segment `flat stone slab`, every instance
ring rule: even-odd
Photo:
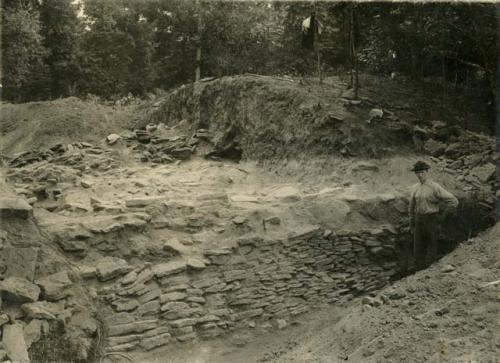
[[[40,289],[38,286],[23,278],[15,277],[7,277],[4,281],[0,282],[0,290],[2,294],[2,298],[7,301],[20,302],[20,303],[27,302],[34,302],[38,300],[40,293]]]
[[[169,333],[165,333],[160,335],[144,339],[141,341],[140,346],[147,351],[151,350],[157,347],[165,345],[169,343],[171,339],[171,335]]]
[[[183,292],[169,292],[171,293],[167,293],[160,295],[160,301],[162,304],[170,302],[178,301],[183,300],[187,297],[187,294]]]
[[[188,269],[197,270],[201,270],[205,268],[206,266],[206,264],[201,260],[194,258],[189,258],[186,262],[187,267]]]
[[[296,202],[302,199],[299,189],[293,186],[283,186],[273,191],[271,195],[275,198],[277,199],[281,199],[283,202],[287,202],[291,203]]]
[[[78,253],[85,252],[87,249],[87,245],[85,241],[79,240],[58,240],[57,242],[60,247],[66,252],[72,253]]]
[[[230,196],[231,203],[232,202],[236,202],[255,203],[259,203],[259,198],[254,196],[249,195],[245,195],[237,194],[239,195],[234,195]]]
[[[22,324],[9,324],[3,326],[3,332],[2,336],[3,344],[11,361],[21,363],[30,363],[27,347],[24,336],[24,330]]]
[[[305,240],[317,235],[320,235],[321,229],[320,227],[316,226],[306,226],[291,232],[288,236],[289,241]]]
[[[28,349],[30,348],[32,344],[38,342],[41,337],[42,329],[42,321],[37,319],[33,319],[24,328],[24,336],[26,345]]]
[[[40,302],[28,303],[21,305],[22,310],[26,313],[27,317],[32,319],[51,320],[56,320],[57,316],[61,314],[63,310],[59,304],[42,301],[38,301]]]
[[[125,300],[112,302],[111,304],[115,309],[117,312],[126,311],[131,311],[137,308],[139,305],[138,301],[134,299],[127,299]]]
[[[108,332],[110,337],[124,335],[132,333],[141,333],[148,330],[155,329],[158,321],[155,319],[153,320],[135,321],[135,322],[110,326]]]
[[[96,268],[92,266],[80,266],[79,268],[80,276],[84,279],[91,279],[95,277],[96,275]]]
[[[49,301],[55,301],[60,300],[68,296],[70,293],[69,289],[72,285],[72,281],[70,280],[66,271],[62,271],[52,275],[36,280],[36,284],[41,287],[44,298]]]
[[[0,199],[0,219],[7,218],[15,218],[28,219],[33,213],[33,209],[26,200],[22,198],[12,197],[4,197]]]
[[[495,176],[496,171],[496,167],[495,165],[491,163],[487,163],[487,164],[480,166],[475,167],[472,169],[472,173],[478,177],[482,182],[486,182]]]
[[[187,266],[185,261],[170,261],[172,262],[163,263],[153,266],[152,270],[153,270],[154,275],[159,278],[170,275],[182,272],[186,270]]]
[[[187,252],[188,250],[183,244],[179,242],[179,240],[175,238],[171,238],[163,244],[163,250],[164,250],[171,253],[175,255],[181,255]]]
[[[192,149],[189,147],[181,147],[183,148],[178,148],[171,151],[171,155],[177,159],[184,160],[186,160],[190,158],[192,153]]]
[[[131,271],[132,269],[125,260],[119,258],[111,257],[105,257],[97,262],[96,266],[96,270],[99,280],[104,281],[110,280],[117,277],[127,273]]]
[[[4,248],[6,266],[5,277],[19,277],[27,279],[29,281],[33,281],[37,262],[38,254],[38,248],[25,248],[11,247],[9,246]]]
[[[152,197],[131,198],[126,200],[125,203],[126,207],[133,208],[137,208],[144,207],[157,203],[165,201],[165,197],[155,196],[150,196]]]

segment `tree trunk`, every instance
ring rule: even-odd
[[[319,83],[322,84],[322,78],[321,65],[320,52],[319,48],[319,44],[317,44],[316,53],[317,51],[317,65],[318,73]]]
[[[354,84],[353,75],[352,54],[352,16],[351,18],[352,11],[351,6],[348,6],[347,11],[350,11],[349,12],[346,17],[348,18],[347,25],[346,34],[347,32],[347,39],[346,43],[347,49],[346,56],[347,54],[347,64],[348,62],[350,68],[349,75],[350,75],[349,88],[352,88]]]
[[[424,61],[422,58],[421,63],[419,79],[420,77],[420,89],[422,106],[421,109],[421,119],[424,120],[425,116],[424,112],[425,112],[426,107],[425,106],[426,101],[425,94],[425,88],[424,69]]]
[[[445,115],[445,105],[447,93],[446,80],[446,71],[445,56],[443,52],[441,61],[442,65],[442,92],[441,111],[441,117],[442,119]]]
[[[196,63],[195,78],[195,82],[199,81],[201,77],[201,57],[202,49],[201,51],[202,27],[202,11],[200,2],[197,0],[198,17],[197,18],[198,23],[197,26],[197,31],[198,41],[196,53]]]
[[[351,4],[350,11],[350,37],[351,43],[350,41],[351,49],[351,73],[354,72],[354,99],[358,99],[359,82],[358,71],[358,67],[356,59],[356,54],[355,33],[355,29],[354,24],[355,26],[354,8],[354,4]],[[352,82],[352,75],[351,80]]]
[[[457,103],[458,85],[458,60],[455,60],[455,70],[454,85],[453,104],[453,105],[455,108]]]

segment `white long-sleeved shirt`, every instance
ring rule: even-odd
[[[440,205],[444,204],[447,208],[456,208],[458,205],[458,201],[456,197],[438,184],[428,180],[423,183],[419,183],[413,186],[410,199],[409,210],[410,220],[414,218],[415,214],[428,214],[435,213],[440,211]]]

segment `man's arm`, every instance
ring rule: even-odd
[[[436,197],[445,204],[447,210],[449,211],[453,210],[458,206],[459,202],[457,198],[452,194],[443,188],[443,187],[436,183],[434,183],[435,188]]]

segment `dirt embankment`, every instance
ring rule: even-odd
[[[47,102],[33,102],[21,104],[0,103],[0,153],[10,154],[42,147],[48,147],[58,143],[69,143],[76,140],[91,142],[104,138],[110,133],[122,130],[137,120],[136,110],[140,107],[140,103],[126,106],[113,106],[101,104],[93,101],[86,101],[73,97]]]
[[[370,111],[373,107],[373,102],[367,98],[360,102],[349,99],[349,94],[344,94],[345,86],[342,82],[333,81],[322,86],[306,86],[290,80],[267,77],[242,76],[244,77],[229,77],[184,87],[168,95],[165,100],[137,126],[162,122],[172,125],[186,119],[186,127],[194,131],[198,129],[208,129],[216,151],[223,155],[241,152],[243,158],[264,160],[271,158],[281,158],[323,154],[352,156],[357,155],[379,156],[397,152],[404,153],[410,149],[404,146],[412,140],[405,124],[401,123],[393,114],[386,113],[385,122],[366,122],[371,118]]]
[[[329,78],[321,85],[314,83],[302,84],[296,80],[273,77],[249,76],[228,77],[184,86],[168,95],[135,126],[144,128],[148,123],[174,125],[182,121],[185,128],[193,133],[198,129],[208,130],[216,153],[225,156],[241,156],[247,159],[267,160],[308,157],[316,155],[377,157],[421,152],[429,135],[417,134],[415,123],[433,128],[436,120],[442,120],[436,111],[423,114],[422,109],[439,110],[436,100],[419,101],[415,95],[417,91],[408,84],[382,83],[367,77],[359,95],[359,100],[355,100],[352,90],[346,90],[347,84],[338,77]],[[453,143],[459,133],[457,125],[463,121],[463,117],[454,114],[455,110],[449,110],[446,122],[440,124],[439,142]],[[479,125],[488,123],[483,114],[468,115]]]

